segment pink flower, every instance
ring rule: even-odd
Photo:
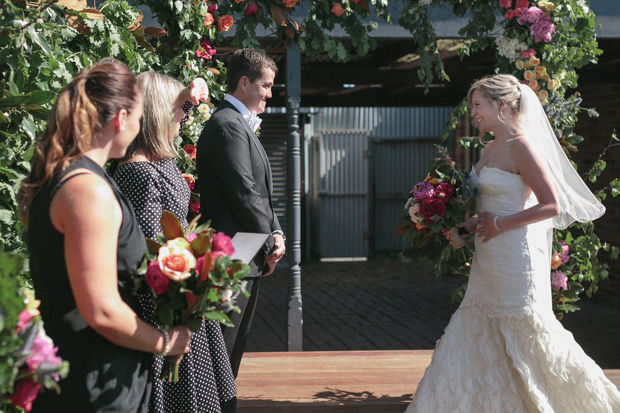
[[[145,277],[145,281],[148,286],[158,295],[164,293],[167,289],[169,285],[170,280],[161,270],[157,261],[153,261],[149,263]]]
[[[32,408],[32,403],[36,398],[41,388],[41,384],[33,382],[30,378],[25,378],[18,381],[14,389],[14,393],[8,397],[14,406],[22,407],[26,412],[30,412]]]
[[[507,8],[511,7],[512,3],[512,0],[499,0],[499,6],[505,8]]]
[[[532,25],[543,18],[545,14],[542,10],[535,6],[527,8],[522,11],[522,15],[517,22],[521,25]]]
[[[208,7],[208,13],[212,14],[212,16],[216,12],[218,7],[217,6],[215,3],[216,2],[211,2]]]
[[[211,249],[214,256],[226,255],[231,256],[236,252],[232,244],[231,238],[222,232],[218,232],[213,235],[211,243]]]
[[[561,289],[566,290],[568,289],[567,284],[567,276],[561,271],[552,271],[551,274],[551,282],[552,286],[554,289],[559,291]]]
[[[216,49],[212,48],[208,40],[204,39],[200,41],[200,46],[196,51],[196,56],[204,59],[207,60],[211,59],[211,55],[212,56],[216,53]]]
[[[57,348],[54,348],[51,340],[46,338],[39,334],[35,338],[30,349],[30,355],[26,358],[25,362],[30,371],[34,372],[40,366],[44,363],[56,366],[60,365],[62,361],[61,357],[56,356]],[[59,379],[58,375],[56,375],[55,379]]]
[[[444,203],[448,202],[454,192],[454,188],[451,184],[447,183],[441,183],[435,188],[434,192],[434,196],[437,198],[441,199]]]
[[[190,210],[196,213],[199,213],[200,211],[200,202],[195,200],[192,198],[190,201],[189,206]]]
[[[254,2],[250,3],[249,3],[246,8],[244,14],[245,16],[249,16],[256,13],[258,11],[258,7],[256,3]]]
[[[528,7],[529,5],[529,0],[517,0],[516,3],[515,8],[522,9],[524,9]]]
[[[425,199],[432,197],[435,189],[431,183],[427,181],[419,182],[410,193],[414,195],[414,199],[416,202],[420,202]]]
[[[506,19],[511,20],[514,18],[514,10],[510,9],[506,11],[505,15],[504,15]]]
[[[341,16],[345,11],[340,3],[337,3],[332,7],[331,12],[337,16]]]
[[[570,247],[566,245],[565,245],[563,241],[560,241],[562,251],[560,255],[563,264],[567,264],[570,258],[569,255]]]
[[[522,10],[524,9],[519,8],[515,8],[514,13],[514,17],[518,17],[517,18],[521,17],[522,13]]]
[[[186,236],[187,241],[190,243],[197,238],[198,238],[198,235],[194,233],[191,233]]]
[[[431,224],[436,223],[438,219],[443,217],[445,213],[446,207],[444,202],[437,198],[427,198],[422,201],[420,205],[420,212],[424,217],[425,222]],[[433,218],[435,216],[438,218]]]
[[[552,22],[551,18],[545,15],[545,16],[533,24],[530,28],[530,34],[534,36],[534,41],[537,42],[543,41],[547,43],[551,41],[551,34],[555,31],[555,26]]]
[[[23,330],[32,319],[32,318],[28,309],[24,309],[26,310],[21,311],[18,316],[18,324],[16,325],[16,329],[18,332]]]
[[[522,52],[521,55],[523,58],[528,59],[531,57],[536,55],[536,52],[533,50],[535,49],[529,49],[527,50]]]

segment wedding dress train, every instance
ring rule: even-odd
[[[571,335],[554,316],[551,305],[550,276],[550,225],[548,220],[523,227],[504,231],[484,244],[476,236],[475,251],[466,295],[438,343],[431,362],[406,413],[481,413],[514,412],[597,413],[620,412],[620,393],[591,358],[587,356]],[[523,210],[537,202],[519,175],[485,166],[477,177],[472,171],[472,178],[479,191],[477,202],[478,210],[504,216]]]

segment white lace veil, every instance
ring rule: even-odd
[[[547,169],[555,188],[559,203],[560,214],[552,219],[552,227],[563,230],[575,221],[588,222],[596,219],[604,214],[605,208],[589,189],[573,167],[570,161],[562,149],[549,122],[546,114],[537,96],[529,86],[520,84],[521,95],[520,104],[520,113],[518,119],[518,125],[533,149],[540,159],[546,162]]]

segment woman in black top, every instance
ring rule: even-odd
[[[129,275],[135,274],[146,250],[143,236],[130,204],[102,168],[109,159],[123,157],[128,146],[139,131],[142,103],[134,75],[123,63],[109,57],[80,72],[58,97],[50,115],[45,136],[37,143],[31,172],[22,185],[19,198],[21,216],[27,228],[27,241],[30,253],[30,270],[46,331],[58,347],[58,354],[70,363],[69,376],[60,382],[62,394],[48,392],[40,395],[33,404],[34,411],[125,412],[146,412],[151,386],[149,353],[176,355],[189,351],[190,331],[185,327],[175,327],[166,332],[151,327],[135,314],[139,304],[131,292],[133,286]]]
[[[191,193],[189,186],[172,158],[177,156],[174,140],[192,107],[208,97],[207,85],[203,79],[197,78],[186,88],[176,79],[153,72],[146,72],[138,75],[138,85],[142,95],[144,112],[141,131],[128,150],[126,158],[117,167],[113,166],[112,175],[125,195],[133,204],[140,226],[147,237],[153,238],[162,231],[160,221],[162,210],[172,211],[178,218],[183,228],[188,227],[187,216]],[[179,382],[173,383],[154,381],[149,410],[154,413],[174,412],[179,413],[219,413],[223,411],[234,411],[236,391],[235,383],[219,323],[203,321],[201,328],[192,335],[190,352],[184,356],[180,366]],[[153,310],[151,298],[141,296],[140,301],[148,320]],[[153,362],[154,377],[159,377],[163,364],[163,359],[157,358]]]

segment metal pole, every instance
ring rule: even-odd
[[[287,326],[288,336],[288,351],[302,351],[303,334],[302,329],[303,322],[302,313],[301,280],[301,270],[300,266],[301,256],[301,158],[299,126],[299,115],[301,84],[301,68],[299,48],[294,44],[287,47],[286,58],[286,96],[288,127],[288,201],[287,205],[288,219],[287,251],[289,270],[288,322]]]

